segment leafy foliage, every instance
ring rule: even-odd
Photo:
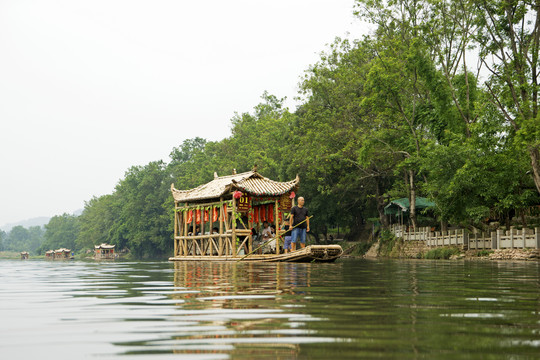
[[[354,14],[376,25],[374,34],[355,41],[337,39],[321,54],[318,62],[307,69],[300,83],[299,106],[292,112],[283,106],[285,100],[265,92],[252,112],[238,113],[231,119],[231,135],[220,141],[208,141],[202,138],[188,139],[171,151],[169,163],[158,161],[129,169],[112,194],[90,199],[78,220],[65,215],[53,219],[45,229],[46,246],[59,245],[81,251],[103,242],[116,244],[118,250],[129,250],[136,258],[165,257],[171,254],[173,202],[168,188],[172,182],[179,189],[189,189],[212,180],[215,172],[222,175],[251,170],[255,164],[266,177],[284,181],[301,176],[300,196],[304,196],[313,218],[313,231],[325,234],[329,227],[349,228],[351,239],[367,220],[377,218],[383,226],[388,225],[388,217],[384,215],[384,207],[391,199],[408,197],[412,205],[417,196],[428,197],[437,204],[432,222],[451,223],[466,226],[482,226],[490,219],[508,221],[540,202],[538,87],[538,65],[540,10],[537,4],[513,1],[486,2],[439,0],[406,1],[357,0]],[[489,74],[486,80],[468,62],[470,51],[476,51]],[[411,210],[412,225],[425,218]],[[388,238],[390,252],[395,240]]]

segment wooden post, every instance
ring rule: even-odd
[[[224,255],[223,254],[223,227],[225,219],[225,216],[223,204],[223,197],[221,197],[220,200],[220,205],[219,214],[220,212],[219,221],[219,238],[218,242],[219,242],[218,256]]]
[[[174,248],[173,253],[175,257],[178,255],[177,250],[178,252],[178,247],[177,243],[179,240],[177,239],[178,233],[179,221],[178,204],[175,200],[174,224],[174,230],[173,241]]]
[[[236,241],[237,243],[236,234],[236,199],[233,195],[232,200],[232,215],[231,213],[232,219],[232,240],[231,238],[232,246],[232,256],[236,256],[237,246]]]
[[[196,208],[194,208],[193,212],[192,221],[192,225],[191,223],[192,229],[192,236],[195,236],[196,234]],[[196,240],[192,238],[192,239],[188,240],[191,242],[191,255],[196,255],[196,249],[195,242]]]
[[[253,228],[253,216],[249,216],[249,215],[253,214],[253,212],[252,199],[250,195],[248,214],[248,228],[250,229],[250,231],[248,243],[248,253],[251,253],[253,250],[253,237],[251,229]]]
[[[280,253],[279,250],[279,240],[278,233],[280,228],[279,225],[279,202],[277,197],[275,200],[274,210],[275,214],[274,215],[275,225],[275,229],[276,229],[274,237],[275,237],[276,255]]]
[[[214,205],[211,205],[209,211],[209,234],[212,234],[213,232],[213,211]],[[213,256],[213,238],[209,238],[208,241],[208,247],[209,255],[212,256]]]
[[[466,233],[464,228],[462,231],[463,243],[463,248],[469,250],[469,235],[467,231]]]
[[[514,228],[512,227],[510,227],[510,239],[511,249],[514,249]]]
[[[204,235],[205,231],[204,232],[205,227],[204,216],[205,211],[205,207],[203,206],[201,210],[201,226],[200,224],[201,231],[201,235]],[[201,243],[200,250],[200,254],[201,256],[205,255],[205,241],[208,241],[204,239],[201,239],[200,242]]]
[[[536,249],[539,249],[540,247],[540,228],[538,227],[536,227],[535,230],[535,245]]]
[[[526,234],[527,232],[525,228],[523,228],[522,231],[523,249],[526,249]]]
[[[491,234],[492,240],[492,249],[495,250],[499,248],[499,241],[501,237],[501,234],[502,230],[496,230],[496,232],[492,232]]]

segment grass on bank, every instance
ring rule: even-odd
[[[370,248],[373,244],[373,242],[359,242],[343,241],[338,244],[342,247],[342,248],[344,252],[347,256],[356,257],[362,257]]]
[[[454,247],[445,247],[441,248],[438,248],[427,251],[424,256],[425,259],[450,259],[450,257],[454,255],[458,255],[461,253],[459,249]]]

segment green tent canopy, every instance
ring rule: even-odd
[[[401,212],[410,212],[410,203],[408,198],[401,198],[392,201],[387,205],[385,206],[384,211],[384,215],[392,214],[390,215],[395,215]],[[416,197],[416,204],[415,209],[423,209],[433,207],[435,206],[435,203],[431,201],[426,198],[420,197]]]

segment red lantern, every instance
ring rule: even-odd
[[[233,197],[236,199],[238,199],[242,197],[242,192],[238,191],[236,191],[233,193]]]
[[[190,210],[189,209],[187,219],[187,223],[192,223],[193,219],[193,212],[194,211]]]
[[[209,212],[208,210],[204,210],[204,222],[208,222],[209,220]]]
[[[216,207],[213,208],[212,220],[213,222],[217,222],[218,218],[218,208]]]
[[[201,222],[201,213],[200,209],[197,209],[196,212],[196,224],[200,224]]]
[[[296,196],[294,191],[291,191],[290,196],[289,194],[289,198],[294,199],[295,197]]]

